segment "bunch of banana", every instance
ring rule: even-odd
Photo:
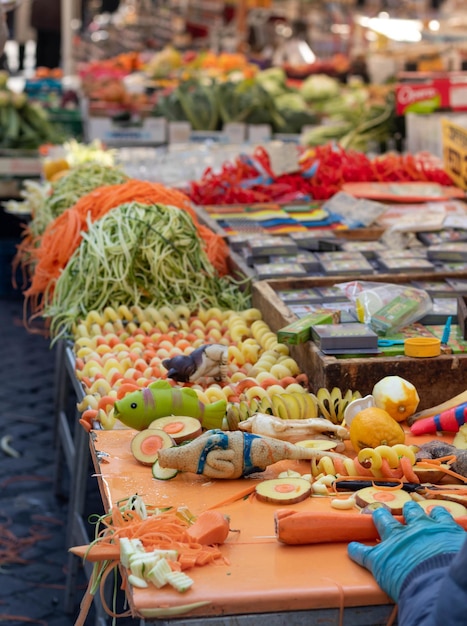
[[[318,414],[336,424],[342,423],[345,409],[350,402],[358,398],[361,398],[361,394],[357,391],[347,390],[343,396],[341,389],[334,387],[331,392],[326,388],[319,388],[316,395],[312,394],[318,409]]]
[[[284,419],[305,419],[318,417],[318,408],[316,400],[313,394],[303,391],[276,393],[269,395],[265,394],[260,398],[254,398],[230,404],[227,411],[227,422],[230,430],[236,430],[239,422],[247,419],[256,413],[263,413]]]

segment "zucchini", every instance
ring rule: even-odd
[[[178,470],[170,468],[162,468],[159,464],[158,458],[152,465],[152,474],[155,479],[162,480],[169,480],[173,478],[178,474]]]

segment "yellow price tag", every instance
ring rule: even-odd
[[[445,118],[441,120],[442,128],[442,138],[444,167],[446,171],[451,177],[457,186],[463,189],[467,189],[467,129]]]

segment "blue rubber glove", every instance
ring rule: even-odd
[[[406,525],[396,520],[390,512],[382,507],[373,512],[373,519],[382,541],[375,546],[367,546],[358,542],[351,542],[348,546],[348,554],[353,561],[370,570],[379,586],[397,603],[403,582],[411,571],[422,562],[431,557],[444,553],[455,553],[460,550],[467,536],[463,528],[456,523],[450,513],[442,507],[434,507],[428,516],[421,506],[415,502],[408,502],[402,507]]]

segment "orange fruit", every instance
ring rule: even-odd
[[[375,448],[381,445],[386,445],[391,446],[405,443],[405,434],[400,424],[391,417],[389,413],[382,409],[377,407],[370,407],[359,412],[353,419],[350,425],[349,434],[351,443],[354,449],[357,454],[361,449],[368,448]]]
[[[403,421],[415,413],[420,400],[417,390],[413,384],[399,376],[394,375],[385,377],[375,384],[372,393],[376,406],[388,412],[392,418],[399,422]]]

